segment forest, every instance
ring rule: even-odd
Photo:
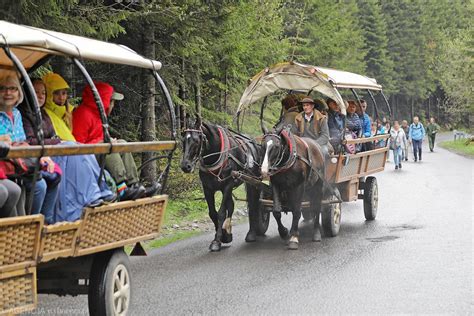
[[[181,0],[153,1],[131,0],[3,0],[0,9],[0,19],[12,22],[125,44],[145,56],[163,62],[161,74],[171,92],[180,124],[184,125],[184,117],[193,113],[197,104],[201,107],[204,119],[231,126],[234,113],[240,96],[250,78],[264,67],[283,61],[294,61],[355,72],[375,78],[382,84],[394,111],[391,119],[409,119],[416,114],[425,122],[432,115],[445,127],[468,127],[474,111],[473,67],[474,47],[474,33],[473,28],[474,2],[470,0],[288,0]],[[124,138],[131,140],[153,140],[161,135],[159,120],[154,117],[161,115],[153,107],[156,91],[155,83],[148,73],[127,69],[114,69],[99,65],[88,67],[97,79],[110,82],[128,97],[114,114],[111,124]],[[81,96],[78,90],[83,80],[69,62],[52,60],[48,67],[64,76],[72,84],[74,97]],[[155,173],[152,167],[146,174]]]

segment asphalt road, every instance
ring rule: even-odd
[[[379,183],[379,209],[377,219],[371,222],[364,221],[362,201],[343,204],[342,223],[339,237],[325,238],[319,243],[311,242],[310,226],[302,225],[299,251],[289,251],[279,237],[273,218],[267,236],[251,244],[244,243],[247,224],[234,227],[234,244],[218,253],[210,253],[207,248],[214,234],[207,234],[175,243],[151,252],[148,257],[132,258],[133,300],[131,315],[181,315],[186,314],[229,315],[262,314],[269,315],[290,314],[420,314],[474,314],[473,293],[473,160],[436,148],[434,153],[429,153],[425,147],[422,163],[407,162],[403,164],[403,169],[395,171],[392,162],[387,163],[385,171],[376,175]],[[87,314],[87,297],[60,297],[40,295],[38,314]],[[288,228],[291,215],[285,215],[285,219]]]

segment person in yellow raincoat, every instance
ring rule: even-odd
[[[66,141],[76,141],[72,133],[72,112],[74,108],[68,101],[69,86],[65,80],[58,74],[52,72],[45,75],[42,79],[46,87],[46,94],[47,96],[45,104],[45,109],[52,122],[55,131],[61,140]]]

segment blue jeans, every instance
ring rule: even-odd
[[[58,195],[58,185],[48,187],[46,181],[42,179],[36,182],[35,189],[33,193],[33,201],[31,210],[31,214],[37,214],[42,213],[45,217],[45,221],[49,224],[54,223],[55,211],[56,204]],[[25,186],[27,191],[31,191],[33,185],[31,181],[25,181]]]
[[[422,139],[418,140],[416,140],[412,139],[413,149],[414,156],[415,162],[417,159],[421,160],[422,158]]]
[[[403,148],[399,147],[395,149],[392,149],[393,153],[394,161],[395,166],[399,166],[401,164],[402,154],[402,149]]]

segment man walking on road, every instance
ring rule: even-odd
[[[420,120],[419,119],[416,115],[413,119],[413,122],[410,126],[409,131],[409,140],[413,145],[414,161],[417,162],[418,158],[421,162],[422,158],[422,142],[425,135],[425,130],[422,123],[418,121]]]
[[[401,127],[403,130],[405,134],[406,138],[406,140],[404,144],[404,148],[402,150],[403,159],[401,160],[408,161],[408,150],[409,144],[408,146],[409,136],[409,126],[407,120],[403,120],[402,123]]]
[[[428,135],[429,145],[430,151],[433,152],[434,148],[435,140],[437,132],[440,130],[440,126],[439,125],[435,123],[435,121],[434,117],[432,117],[430,118],[430,122],[427,126],[426,129],[427,137]]]

